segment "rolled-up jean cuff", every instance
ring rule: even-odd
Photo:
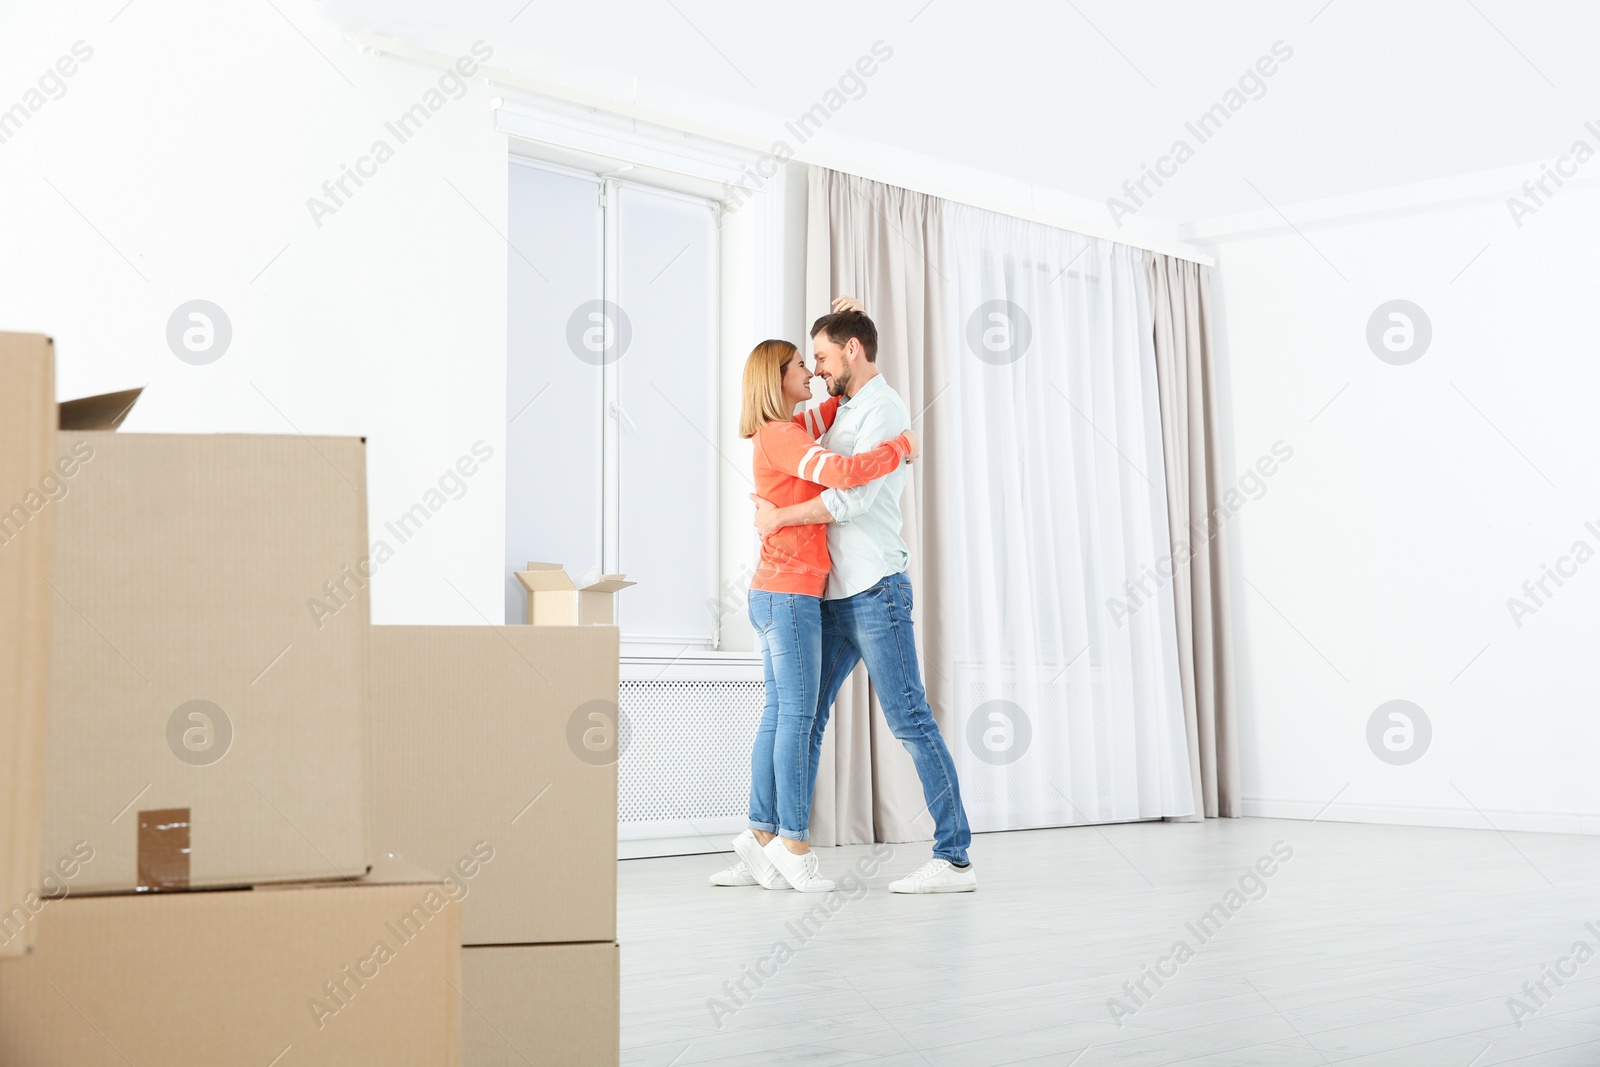
[[[805,841],[809,840],[809,830],[801,830],[797,831],[788,829],[779,829],[777,832],[778,836],[789,840],[798,841]]]
[[[747,824],[748,828],[753,830],[757,830],[771,834],[776,834],[778,831],[776,824],[758,822],[750,819]]]

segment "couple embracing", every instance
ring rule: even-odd
[[[753,439],[760,559],[748,596],[749,617],[763,644],[767,704],[753,745],[749,828],[732,841],[739,861],[710,878],[713,885],[828,892],[834,889],[809,846],[809,818],[824,732],[835,696],[855,665],[863,660],[891,731],[911,753],[935,827],[933,859],[888,887],[896,893],[968,892],[977,887],[968,855],[970,833],[951,756],[926,700],[913,636],[912,595],[900,508],[905,463],[915,460],[919,446],[904,402],[877,371],[877,329],[853,298],[840,297],[811,330],[815,370],[788,341],[767,340],[753,348],[744,370],[740,436]],[[796,407],[811,400],[810,380],[820,375],[830,398],[795,415]]]

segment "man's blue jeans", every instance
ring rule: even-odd
[[[869,589],[848,598],[821,601],[821,674],[816,715],[812,721],[807,799],[814,789],[824,732],[836,694],[857,663],[864,659],[873,688],[892,732],[912,755],[935,826],[934,855],[965,866],[971,833],[960,795],[955,765],[926,699],[915,646],[912,618],[912,585],[905,573],[888,576]]]
[[[809,745],[816,708],[821,660],[821,601],[820,597],[751,589],[748,594],[748,617],[762,641],[766,691],[765,708],[752,749],[749,827],[798,841],[808,840],[815,767],[811,765]]]

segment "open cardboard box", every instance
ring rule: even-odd
[[[574,578],[558,563],[529,562],[525,571],[515,573],[519,582],[528,592],[527,624],[562,626],[578,625],[615,625],[614,593],[635,584],[620,574],[604,574]]]
[[[42,847],[32,853],[33,883],[72,856],[81,861],[65,889],[72,894],[213,887],[363,875],[369,865],[368,596],[359,565],[368,552],[363,438],[220,434],[125,434],[115,432],[139,394],[130,390],[63,403],[54,452],[74,467],[49,509],[55,525]]]

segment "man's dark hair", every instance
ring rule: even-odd
[[[846,311],[824,315],[815,321],[810,332],[812,339],[820,333],[825,333],[830,341],[843,346],[851,338],[858,340],[868,362],[875,363],[878,341],[877,330],[872,320],[863,313],[855,311]]]

